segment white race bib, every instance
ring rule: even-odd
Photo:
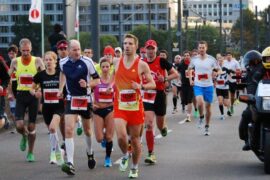
[[[26,74],[22,74],[19,76],[19,80],[20,86],[25,87],[32,87],[33,80],[33,76],[31,75]]]
[[[120,110],[135,111],[139,110],[139,104],[137,95],[136,91],[132,89],[127,89],[129,90],[121,90],[119,93],[119,108]]]
[[[156,96],[156,90],[144,90],[142,91],[143,97],[143,102],[145,102],[149,103],[154,104]]]
[[[59,103],[59,98],[57,97],[57,93],[60,91],[57,89],[43,89],[43,95],[44,103],[52,104],[53,103]]]
[[[109,92],[108,94],[107,89],[108,88],[99,88],[98,91],[99,98],[98,99],[99,102],[104,102],[106,103],[113,102],[113,95],[114,95],[113,91]]]
[[[90,101],[90,96],[72,96],[71,99],[71,110],[83,110],[83,111],[87,110],[88,104]]]
[[[270,96],[270,84],[267,84],[259,83],[258,88],[258,96],[263,97]]]

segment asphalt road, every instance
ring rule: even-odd
[[[170,132],[167,137],[162,138],[156,130],[156,142],[155,151],[158,161],[156,165],[152,166],[148,166],[144,164],[144,159],[147,154],[145,139],[143,141],[143,154],[139,168],[139,179],[154,180],[161,180],[165,179],[174,180],[228,180],[257,180],[269,180],[270,176],[264,174],[263,165],[255,156],[251,151],[245,153],[241,150],[243,143],[238,137],[238,125],[241,113],[245,106],[244,104],[240,104],[235,107],[235,113],[232,117],[228,117],[224,120],[219,120],[219,110],[216,100],[213,105],[213,114],[210,128],[211,136],[204,136],[203,131],[197,128],[195,119],[189,123],[181,123],[185,116],[180,112],[172,115],[172,101],[170,95],[168,99],[167,119]],[[9,130],[0,134],[0,180],[26,179],[28,180],[37,179],[41,180],[46,179],[70,179],[58,166],[49,164],[49,141],[48,132],[43,122],[37,125],[37,137],[35,149],[36,162],[30,163],[25,161],[26,152],[20,152],[19,148],[20,134],[11,134]],[[114,139],[114,150],[112,157],[114,164],[112,168],[107,168],[103,167],[105,152],[98,143],[94,140],[94,145],[95,155],[97,162],[97,167],[93,170],[88,169],[85,151],[85,145],[84,136],[76,136],[75,141],[75,162],[76,175],[71,179],[89,179],[100,180],[127,179],[128,172],[121,173],[118,169],[118,164],[121,154],[117,144],[116,139]]]

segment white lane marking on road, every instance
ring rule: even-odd
[[[178,124],[182,124],[186,123],[186,119],[183,120],[178,122]]]
[[[159,139],[163,137],[161,134],[157,134],[159,135],[155,136],[155,139]],[[167,132],[168,134],[172,132],[172,130],[170,128]]]

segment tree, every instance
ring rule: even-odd
[[[32,54],[37,56],[41,56],[41,24],[39,23],[30,23],[28,20],[28,15],[23,15],[25,16],[19,16],[19,18],[11,28],[11,30],[15,35],[14,39],[12,40],[12,44],[14,44],[19,45],[19,41],[23,38],[29,38],[32,43],[32,48],[33,46],[32,53]],[[48,41],[48,37],[51,32],[52,32],[53,28],[53,26],[51,24],[48,16],[44,16],[44,35],[45,51],[50,49],[50,46]]]

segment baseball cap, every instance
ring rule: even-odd
[[[115,52],[118,51],[121,53],[122,53],[122,51],[121,47],[116,47],[114,50]]]
[[[59,40],[56,46],[57,46],[57,49],[63,48],[67,48],[68,46],[68,42],[65,40],[61,40],[60,42]]]
[[[145,48],[147,48],[151,46],[152,47],[156,48],[157,46],[157,44],[155,40],[149,39],[151,40],[146,41],[145,46]]]

